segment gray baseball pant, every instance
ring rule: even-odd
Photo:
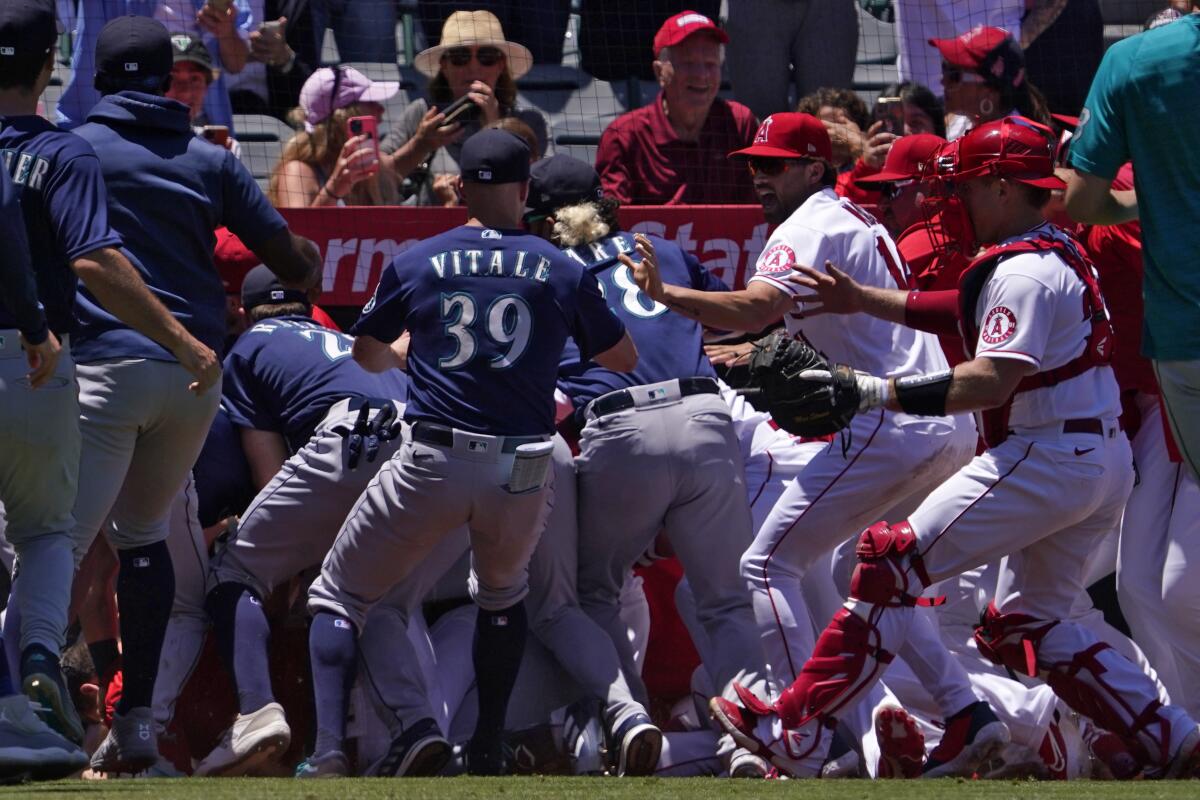
[[[1178,361],[1164,361],[1154,360],[1153,364],[1173,437],[1181,454],[1196,478],[1200,480],[1200,360]]]
[[[66,626],[74,566],[71,533],[75,523],[71,508],[75,504],[81,444],[75,365],[65,336],[54,376],[41,388],[32,390],[26,377],[28,370],[17,330],[0,330],[0,495],[7,521],[5,535],[15,552],[19,577],[14,584],[13,598],[21,616],[20,641],[9,655],[15,659],[28,646],[38,644],[55,653],[61,652]]]

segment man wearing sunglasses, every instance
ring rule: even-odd
[[[663,283],[651,248],[638,246],[643,259],[632,267],[635,281],[651,298],[712,328],[757,331],[783,320],[790,335],[804,340],[832,360],[853,356],[892,377],[947,369],[945,360],[934,336],[865,316],[808,318],[796,296],[797,285],[787,279],[799,266],[841,259],[859,281],[879,288],[909,289],[911,280],[886,229],[869,214],[833,190],[836,178],[829,135],[820,120],[808,114],[779,113],[764,120],[751,146],[730,155],[746,162],[768,222],[777,226],[743,291],[711,293]],[[916,424],[908,415],[878,411],[857,417],[842,440],[813,454],[756,532],[755,541],[742,557],[742,573],[752,588],[754,609],[772,678],[778,690],[788,686],[814,648],[809,602],[817,601],[811,615],[825,622],[841,598],[805,596],[800,582],[810,569],[827,569],[829,552],[871,523],[873,514],[911,511],[920,497],[964,464],[975,450],[976,433],[967,416],[940,416],[931,424]],[[913,627],[909,646],[922,657],[907,659],[949,718],[978,704],[963,670],[950,659],[932,627]],[[921,741],[900,743],[919,772],[924,753]],[[958,751],[951,748],[938,754],[937,764],[956,775]],[[991,715],[989,736],[1006,737],[1007,731]],[[970,736],[945,739],[965,749],[976,743]]]

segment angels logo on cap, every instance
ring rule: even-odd
[[[675,24],[681,28],[691,24],[697,24],[711,25],[713,24],[711,19],[699,13],[686,13],[675,19]]]
[[[773,121],[773,117],[769,117],[762,122],[757,131],[754,140],[754,144],[768,143],[769,139],[769,129]]]

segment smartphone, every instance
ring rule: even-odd
[[[464,123],[478,119],[480,115],[480,108],[472,101],[468,95],[464,95],[452,103],[443,111],[445,118],[439,127],[445,127],[457,123]]]
[[[268,21],[261,24],[259,29],[261,33],[277,36],[282,36],[283,32],[283,24],[277,20],[272,21]]]
[[[205,140],[222,147],[227,147],[230,136],[230,131],[228,127],[223,125],[205,125],[202,129],[201,134]]]
[[[376,161],[379,161],[378,124],[376,117],[372,116],[359,116],[347,119],[347,126],[348,132],[351,137],[360,136],[364,136],[368,138],[375,152]]]
[[[904,135],[904,118],[903,99],[899,97],[890,97],[882,96],[877,99],[874,112],[875,121],[884,121],[884,130],[899,136]]]

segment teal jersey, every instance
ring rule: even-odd
[[[1132,161],[1143,233],[1145,302],[1143,354],[1158,360],[1200,360],[1200,149],[1197,136],[1200,124],[1200,15],[1193,15],[1116,43],[1106,53],[1093,83],[1070,148],[1070,164],[1078,170],[1111,179],[1124,162]]]

